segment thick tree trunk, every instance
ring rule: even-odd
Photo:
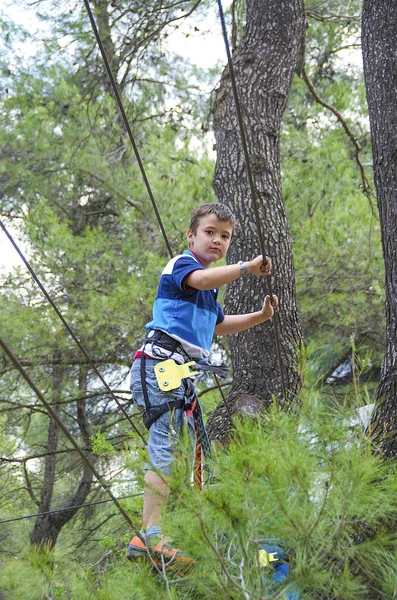
[[[373,438],[378,447],[386,456],[397,457],[397,4],[395,0],[364,0],[362,38],[364,69],[373,148],[374,173],[381,227],[385,270],[386,304],[386,349],[377,396],[376,408],[372,421]]]
[[[281,190],[279,135],[282,117],[285,109],[294,72],[298,70],[303,54],[305,22],[303,0],[247,0],[247,24],[243,39],[233,58],[255,187],[257,191],[260,217],[266,249],[273,262],[272,287],[280,302],[278,313],[279,336],[286,387],[290,400],[296,390],[298,379],[296,359],[302,336],[297,314],[293,260],[290,236]],[[217,153],[214,187],[219,200],[232,208],[238,219],[237,229],[228,257],[229,263],[252,258],[260,253],[260,246],[243,152],[229,72],[227,67],[222,77],[215,105],[215,130]],[[273,321],[229,338],[234,372],[233,388],[228,400],[231,412],[256,413],[269,406],[274,395],[282,402],[282,387],[280,370],[277,357],[275,335]],[[230,314],[251,312],[260,308],[267,290],[266,280],[247,276],[228,286],[225,302],[226,312]],[[228,421],[225,408],[221,405],[209,420],[208,429],[212,437],[223,438]]]

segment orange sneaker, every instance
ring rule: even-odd
[[[196,561],[182,552],[182,551],[172,545],[166,540],[157,536],[154,536],[149,546],[146,546],[139,536],[134,536],[129,543],[127,550],[127,558],[130,560],[134,560],[142,557],[146,557],[155,565],[160,568],[178,565],[178,568],[181,567],[185,569],[189,568],[194,565]]]
[[[131,540],[128,546],[127,550],[126,555],[129,560],[133,560],[140,557],[144,557],[148,555],[147,548],[141,538],[136,535]]]

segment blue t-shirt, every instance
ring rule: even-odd
[[[224,320],[224,314],[220,305],[217,301],[218,289],[200,290],[190,288],[183,283],[186,278],[194,270],[204,270],[204,267],[191,251],[185,250],[182,255],[178,255],[168,262],[161,275],[156,298],[153,307],[153,320],[146,325],[147,329],[159,329],[181,342],[186,352],[195,359],[206,358],[209,354],[215,327]]]

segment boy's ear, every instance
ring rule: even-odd
[[[188,228],[186,236],[189,243],[193,240],[194,234],[192,230]]]

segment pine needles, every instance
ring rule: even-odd
[[[14,573],[31,571],[37,583],[34,598],[85,600],[163,599],[182,600],[260,600],[281,598],[288,599],[383,599],[395,597],[397,582],[397,542],[396,538],[397,484],[394,464],[386,462],[372,452],[371,443],[359,421],[354,418],[357,405],[351,408],[319,403],[316,407],[305,398],[295,414],[280,412],[275,404],[263,418],[242,420],[236,424],[235,434],[228,448],[216,450],[216,482],[201,493],[186,485],[187,461],[180,461],[181,471],[176,474],[173,484],[175,510],[166,518],[165,529],[177,546],[197,559],[197,566],[184,578],[171,573],[154,574],[147,563],[129,564],[124,557],[124,547],[120,544],[111,550],[101,568],[75,568],[69,563],[55,560],[53,573],[43,569],[30,557],[3,560],[0,586],[5,598],[22,598]],[[263,561],[264,549],[278,548],[283,558],[278,564],[288,564],[289,576],[276,580],[276,563]]]

